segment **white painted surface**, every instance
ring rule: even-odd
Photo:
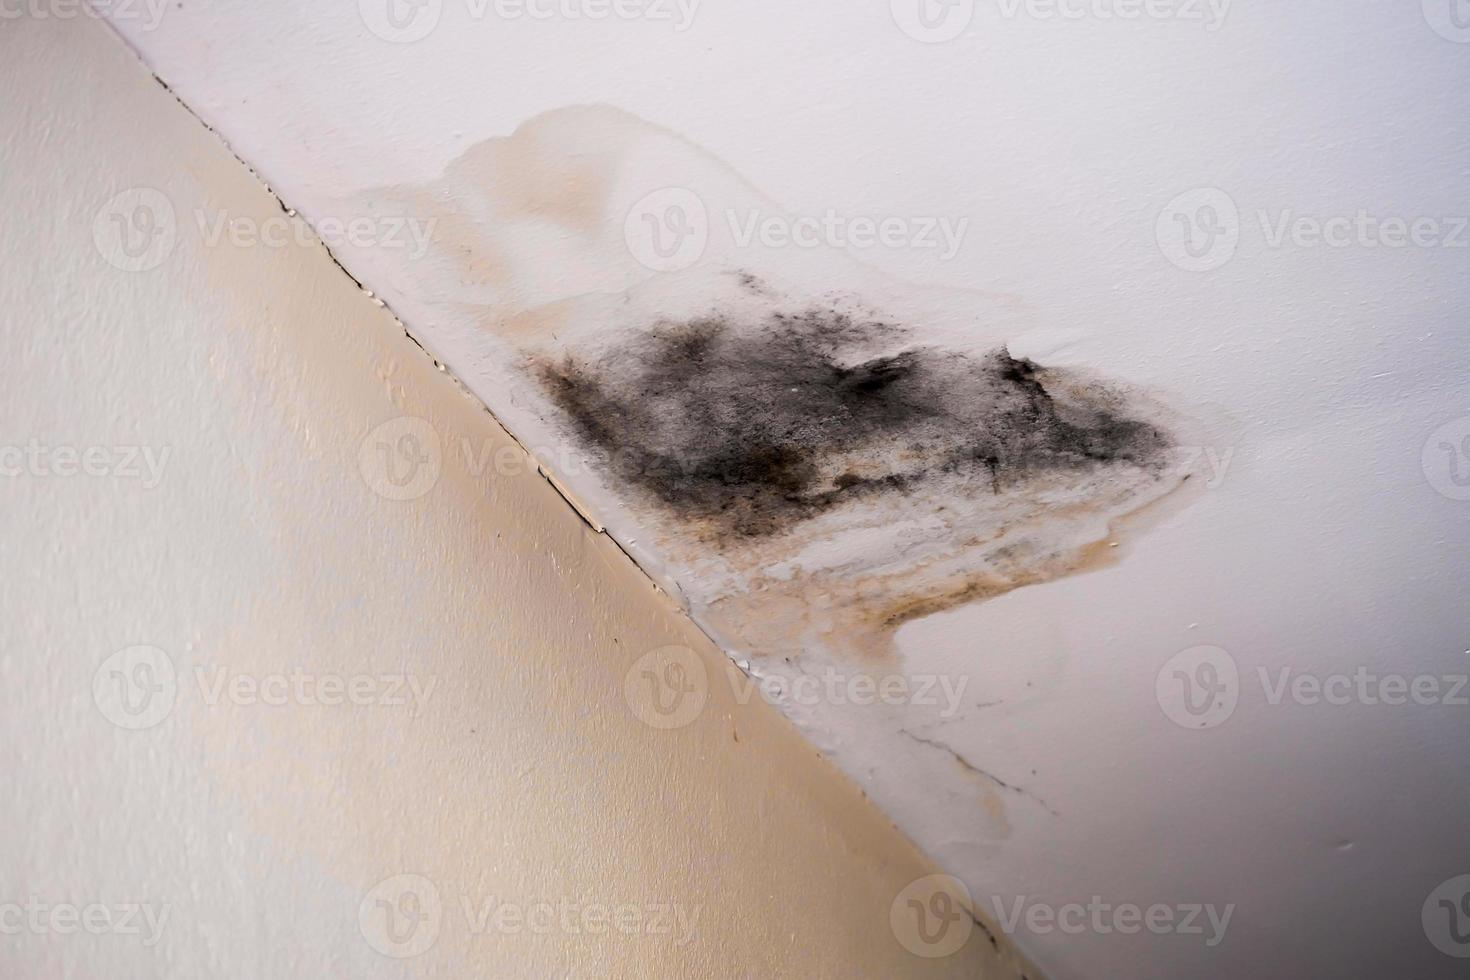
[[[1458,966],[1426,937],[1420,911],[1432,889],[1470,864],[1464,841],[1470,773],[1462,748],[1470,707],[1269,703],[1258,673],[1454,675],[1470,670],[1470,612],[1463,599],[1470,503],[1457,499],[1439,427],[1470,415],[1469,247],[1271,246],[1269,229],[1283,214],[1447,219],[1470,214],[1464,98],[1470,50],[1436,2],[1234,4],[1214,31],[1205,22],[1042,19],[983,4],[964,33],[945,44],[921,44],[897,30],[887,4],[704,2],[687,32],[659,22],[471,18],[468,3],[444,0],[435,29],[414,43],[392,44],[370,33],[352,3],[323,7],[254,0],[168,10],[155,31],[118,24],[160,74],[294,205],[318,220],[349,195],[380,184],[426,182],[473,142],[508,133],[534,113],[578,102],[611,102],[698,142],[796,214],[970,217],[973,229],[954,261],[902,249],[860,255],[885,271],[939,286],[984,288],[1018,295],[1037,327],[1014,351],[1056,364],[1081,364],[1218,407],[1239,435],[1210,449],[1229,462],[1213,490],[1142,539],[1120,566],[929,618],[899,634],[907,668],[967,677],[985,706],[950,722],[936,735],[975,765],[1044,799],[1057,815],[1015,803],[1003,837],[958,789],[886,806],[906,831],[982,896],[1045,902],[1234,903],[1226,941],[1208,950],[1199,936],[1021,934],[1053,976],[1453,975]],[[1228,650],[1243,679],[1238,707],[1218,728],[1185,732],[1160,710],[1155,678],[1172,657],[1201,645]],[[1196,188],[1222,188],[1240,213],[1239,250],[1221,268],[1189,273],[1165,259],[1155,231],[1172,200]],[[466,377],[459,351],[389,256],[345,249],[339,253],[404,315],[412,331]],[[869,768],[904,765],[911,747],[872,757]],[[848,734],[813,733],[831,751]]]
[[[908,916],[907,898],[930,899],[936,869],[773,711],[714,682],[725,659],[606,537],[592,532],[537,473],[514,442],[316,247],[206,247],[183,223],[198,209],[258,224],[280,218],[279,203],[99,24],[21,18],[0,25],[0,133],[0,326],[0,532],[6,564],[0,592],[0,977],[28,980],[116,977],[459,977],[699,975],[1019,977],[964,915],[930,947]],[[710,683],[664,716],[651,708],[642,670],[663,655]],[[484,448],[501,466],[475,473],[450,449],[463,441]],[[427,454],[412,468],[391,453],[408,437]]]

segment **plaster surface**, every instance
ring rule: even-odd
[[[0,766],[6,791],[0,799],[0,973],[7,977],[888,976],[1017,977],[1028,971],[1004,940],[946,902],[957,888],[771,708],[723,681],[726,659],[611,541],[588,526],[504,430],[314,243],[297,244],[304,226],[101,24],[25,17],[0,24],[0,130],[3,362],[0,517],[7,569],[0,586]],[[280,245],[208,244],[191,230],[197,212],[285,230]],[[707,681],[697,695],[672,705],[649,698],[644,676],[672,664]],[[908,901],[950,912],[937,957]]]
[[[690,22],[501,15],[478,3],[427,4],[410,37],[384,30],[379,6],[224,3],[168,11],[156,25],[116,23],[160,75],[311,221],[352,219],[375,188],[430,185],[466,150],[567,105],[612,104],[701,147],[788,215],[971,219],[959,250],[867,247],[850,254],[879,273],[930,288],[1007,295],[1023,316],[1008,336],[1013,354],[1175,393],[1224,423],[1195,446],[1206,492],[1141,535],[1120,562],[907,623],[894,640],[903,673],[967,681],[965,708],[911,738],[868,740],[869,727],[784,706],[919,844],[994,908],[1091,902],[1234,907],[1227,934],[1214,946],[1197,934],[1027,928],[1016,937],[1053,976],[1454,975],[1458,962],[1436,949],[1422,914],[1440,885],[1467,871],[1465,708],[1442,695],[1426,705],[1352,694],[1336,705],[1279,686],[1367,676],[1435,679],[1444,695],[1467,670],[1465,436],[1470,341],[1464,232],[1467,142],[1462,99],[1470,52],[1444,3],[1157,4],[1151,17],[1045,16],[1030,4],[977,5],[949,39],[918,38],[906,4],[703,3]],[[334,251],[520,436],[535,443],[530,403],[497,383],[497,366],[409,250],[343,244]],[[624,290],[661,272],[568,251],[561,235],[517,239],[522,294]],[[1178,679],[1236,678],[1218,712],[1189,715]],[[433,214],[474,214],[476,198],[441,197]],[[893,773],[924,772],[925,793],[895,790]],[[609,529],[636,549],[638,535],[606,515]]]

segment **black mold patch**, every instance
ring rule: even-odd
[[[581,438],[598,450],[617,478],[637,485],[683,518],[710,522],[720,532],[748,537],[772,535],[848,500],[875,494],[907,493],[926,483],[946,479],[964,493],[1000,493],[1042,472],[1097,470],[1111,465],[1162,466],[1170,441],[1160,428],[1122,413],[1120,395],[1093,386],[1080,396],[1076,384],[1056,385],[1056,376],[1001,349],[974,355],[908,343],[908,331],[879,318],[858,316],[832,308],[811,309],[795,314],[772,312],[760,323],[737,323],[719,315],[659,326],[592,359],[568,357],[537,364],[538,377]]]

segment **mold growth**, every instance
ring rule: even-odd
[[[665,270],[662,249],[691,229],[659,204],[672,186],[693,192],[708,214],[792,216],[723,161],[677,134],[607,106],[580,106],[550,112],[467,151],[431,183],[372,189],[341,204],[342,213],[401,214],[437,223],[428,261],[396,264],[391,275],[472,389],[538,458],[537,468],[598,531],[605,531],[746,673],[790,685],[833,669],[845,674],[966,673],[989,658],[1023,660],[1028,651],[992,648],[973,621],[944,626],[939,647],[918,649],[898,640],[907,621],[1123,561],[1130,547],[1204,490],[1188,446],[1208,445],[1197,406],[1073,366],[1104,340],[1089,331],[1066,367],[1044,367],[1011,353],[1043,350],[1065,331],[1037,322],[1023,297],[903,282],[839,249],[775,247],[713,219],[694,264]],[[1044,815],[1044,805],[992,776],[991,754],[962,739],[951,745],[931,711],[916,703],[782,700],[780,709],[892,815],[938,806],[948,819],[905,823],[921,843],[945,851],[953,825],[989,844],[1007,837],[1014,805]],[[916,746],[905,731],[935,742]]]
[[[575,433],[597,454],[615,480],[629,483],[707,538],[745,539],[771,537],[848,502],[923,490],[999,495],[1046,475],[1092,473],[1116,466],[1162,469],[1172,446],[1162,428],[1127,413],[1122,394],[1094,382],[1082,384],[1010,355],[1004,347],[972,353],[916,343],[911,331],[884,318],[827,305],[758,314],[711,314],[680,322],[663,322],[592,355],[568,353],[536,362],[538,378]]]
[[[431,184],[373,189],[350,203],[359,210],[437,219],[432,261],[404,265],[402,290],[433,299],[432,314],[472,371],[470,386],[523,441],[555,450],[545,474],[596,529],[604,529],[728,651],[776,665],[787,656],[865,658],[895,654],[894,636],[908,620],[1118,561],[1136,515],[1165,501],[1182,502],[1188,475],[1177,448],[1195,439],[1195,423],[1174,411],[1173,401],[1074,367],[1044,367],[1012,354],[1007,342],[1035,343],[1031,312],[1019,297],[901,282],[835,248],[794,249],[741,238],[713,220],[697,261],[674,271],[656,271],[638,257],[667,245],[658,215],[644,212],[675,177],[712,213],[786,214],[727,164],[676,134],[604,105],[550,112],[467,151]]]

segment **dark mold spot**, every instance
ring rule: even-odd
[[[765,296],[770,295],[770,291],[765,282],[758,276],[747,271],[736,271],[735,276],[742,289],[755,294]]]
[[[771,535],[847,501],[879,494],[902,494],[944,480],[963,493],[1001,493],[1041,473],[1094,470],[1114,464],[1161,466],[1170,441],[1158,427],[1123,413],[1121,395],[1044,369],[1001,348],[976,354],[914,344],[907,330],[881,318],[824,306],[796,313],[772,312],[750,323],[715,314],[685,322],[664,322],[595,356],[542,360],[536,367],[539,379],[580,437],[596,449],[617,479],[632,482],[683,518],[707,522],[717,533],[749,537]]]

